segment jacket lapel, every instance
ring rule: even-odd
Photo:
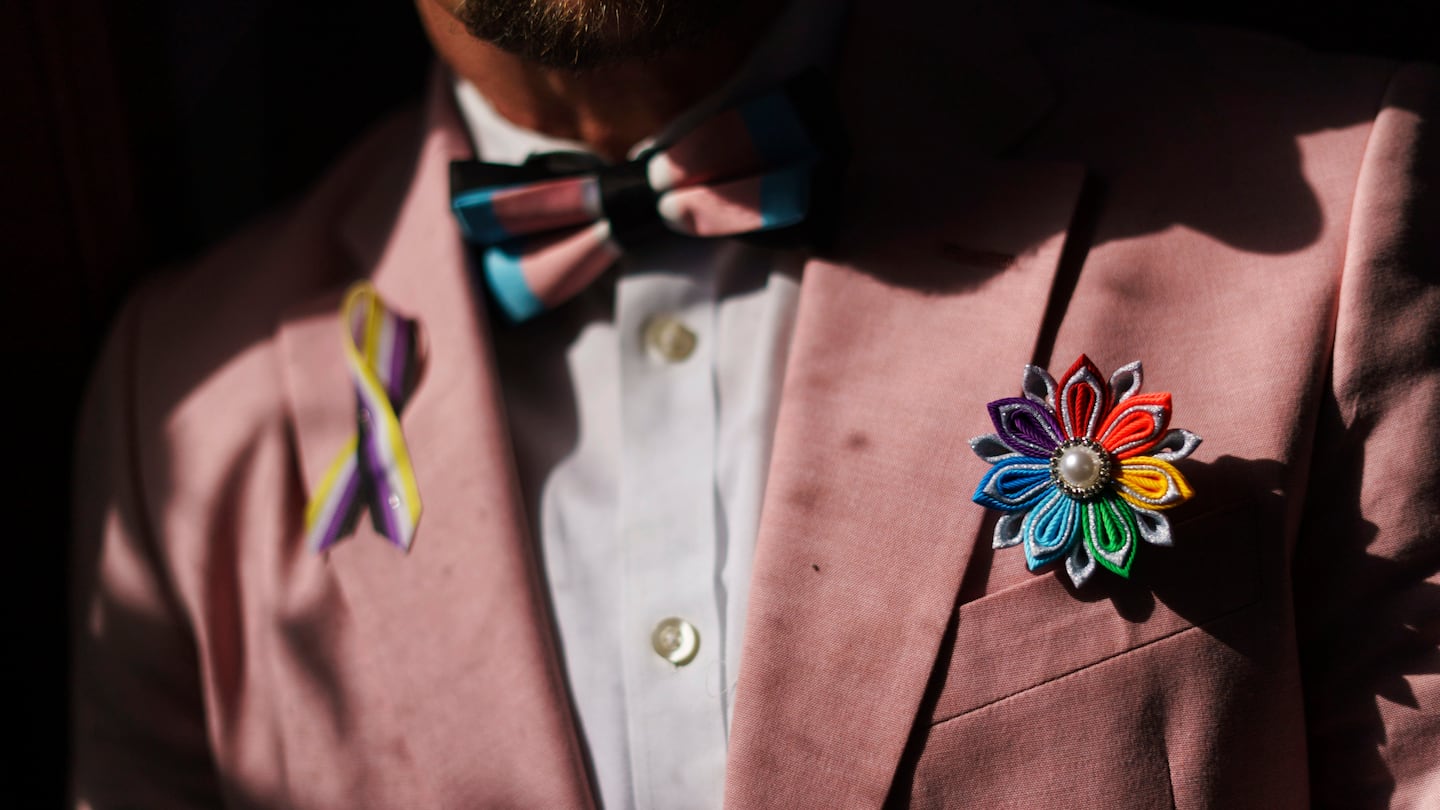
[[[969,501],[984,466],[970,451],[967,439],[991,431],[986,402],[1018,391],[1024,365],[1034,360],[1057,268],[1085,175],[1080,166],[998,161],[984,155],[1011,143],[1037,119],[1049,97],[1020,89],[976,132],[969,105],[938,102],[932,91],[866,74],[864,87],[852,83],[846,111],[866,119],[886,105],[922,104],[933,113],[888,134],[857,120],[859,162],[847,185],[848,208],[834,254],[807,265],[779,415],[757,551],[732,731],[726,798],[730,806],[879,806],[885,799],[918,714],[974,547],[988,540],[984,510]],[[958,67],[957,83],[986,87],[970,67]],[[972,34],[994,44],[996,27],[971,25]],[[911,95],[909,99],[880,101],[887,90]],[[854,29],[875,31],[863,18],[864,3]]]
[[[401,418],[425,508],[409,555],[397,551],[362,518],[356,533],[328,552],[328,567],[341,584],[366,660],[346,664],[380,668],[391,688],[385,699],[418,765],[446,806],[588,806],[589,789],[559,667],[533,549],[529,542],[483,309],[476,306],[467,278],[463,247],[448,207],[448,163],[470,153],[443,81],[436,80],[427,125],[411,185],[378,189],[356,201],[343,235],[389,307],[420,321],[423,356],[420,382]],[[279,337],[305,480],[313,486],[354,429],[354,400],[340,348],[339,288],[306,306],[281,327]]]

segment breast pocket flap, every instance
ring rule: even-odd
[[[1258,599],[1261,582],[1257,505],[1245,502],[1174,523],[1175,547],[1140,547],[1128,581],[1101,570],[1079,591],[1060,573],[1043,573],[1025,582],[960,606],[953,652],[946,679],[935,708],[933,722],[945,721],[1242,609]]]

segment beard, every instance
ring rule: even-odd
[[[743,4],[738,0],[458,0],[453,13],[472,36],[546,67],[583,71],[615,64],[653,58],[673,48],[694,43],[725,20],[734,9]]]

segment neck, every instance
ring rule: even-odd
[[[423,0],[417,4],[424,25],[439,55],[457,75],[471,82],[501,116],[521,127],[586,144],[598,154],[612,160],[622,159],[633,145],[656,132],[687,108],[717,89],[735,73],[782,3],[744,0],[729,21],[702,41],[649,59],[578,72],[540,66],[471,36],[442,3]]]

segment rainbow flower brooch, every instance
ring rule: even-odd
[[[1021,397],[1000,399],[987,404],[996,431],[970,440],[976,454],[991,465],[972,497],[976,503],[1003,512],[995,528],[993,547],[999,549],[1023,544],[1028,569],[1036,571],[1062,559],[1069,577],[1077,587],[1089,580],[1099,565],[1127,579],[1140,541],[1163,546],[1173,545],[1170,526],[1162,512],[1191,498],[1192,490],[1173,464],[1191,455],[1202,438],[1184,429],[1168,429],[1172,407],[1169,393],[1141,394],[1142,370],[1138,360],[1119,369],[1106,382],[1098,368],[1083,354],[1057,384],[1048,372],[1032,365],[1025,368]]]

